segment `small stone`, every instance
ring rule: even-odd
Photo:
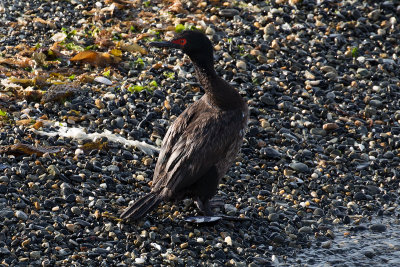
[[[99,109],[104,109],[105,108],[105,104],[100,99],[96,99],[95,102],[96,107]]]
[[[260,101],[269,106],[274,106],[276,104],[275,100],[271,97],[265,94],[264,95],[260,97]]]
[[[287,101],[282,101],[284,102],[280,102],[278,105],[278,109],[286,111],[289,111],[293,106],[293,104],[291,102]]]
[[[378,194],[381,192],[380,188],[374,185],[367,185],[366,188],[367,186],[368,193],[373,195]]]
[[[135,258],[135,263],[137,264],[141,264],[145,263],[145,259],[140,257],[139,258]]]
[[[60,207],[58,206],[56,206],[51,209],[53,212],[56,212],[60,210]]]
[[[59,169],[54,165],[50,165],[47,169],[47,172],[51,175],[57,177],[60,173]]]
[[[363,68],[358,68],[357,70],[357,74],[363,77],[366,77],[370,75],[370,73],[367,69]]]
[[[145,179],[146,178],[142,175],[140,174],[136,176],[136,180],[140,181],[144,181]]]
[[[180,242],[180,237],[177,235],[172,235],[171,238],[171,243],[180,243],[181,241]]]
[[[115,165],[109,165],[108,167],[107,165],[107,170],[113,172],[115,172],[116,173],[120,171],[119,167]]]
[[[231,55],[229,53],[225,52],[222,54],[223,56],[226,60],[227,61],[231,61],[233,59]]]
[[[312,135],[316,135],[325,136],[326,135],[326,131],[324,129],[318,128],[312,128],[310,131],[310,132]]]
[[[209,27],[207,27],[205,32],[207,35],[211,35],[211,36],[215,34],[215,30],[213,28]]]
[[[0,210],[0,219],[2,220],[6,218],[9,219],[13,217],[14,216],[14,212],[12,210],[6,209],[2,209],[4,210]]]
[[[293,176],[294,175],[294,171],[291,169],[289,169],[285,168],[283,172],[284,175],[287,176]]]
[[[351,222],[351,218],[347,215],[343,218],[343,223],[345,224],[349,224]]]
[[[71,253],[71,252],[68,248],[66,249],[62,248],[64,249],[60,249],[58,252],[59,255],[62,256],[70,255]]]
[[[335,99],[336,96],[334,92],[328,92],[326,95],[326,97],[329,99],[333,99],[331,100]]]
[[[276,159],[278,159],[282,157],[282,154],[280,152],[273,148],[269,147],[265,147],[260,150],[260,154],[265,158]]]
[[[41,256],[41,252],[39,251],[33,251],[29,253],[29,255],[32,260],[36,260],[40,258]]]
[[[289,167],[298,172],[308,172],[309,170],[308,166],[306,164],[299,162],[294,162],[290,164]]]
[[[23,248],[27,248],[31,242],[31,239],[28,239],[24,240],[21,244],[21,245]]]
[[[223,17],[229,18],[233,18],[235,16],[240,14],[240,12],[238,10],[234,9],[222,9],[221,11],[220,9],[219,15]]]
[[[338,78],[338,74],[335,72],[329,72],[325,74],[324,77],[329,80],[336,80]]]
[[[323,125],[323,130],[329,131],[338,129],[339,128],[338,124],[334,123],[327,123]]]
[[[365,163],[361,163],[356,166],[356,170],[358,171],[366,169],[370,166],[370,162],[363,162]]]
[[[329,240],[321,243],[321,247],[327,249],[331,248],[332,242]]]
[[[374,99],[373,99],[371,100],[370,100],[369,104],[372,106],[379,108],[380,107],[383,105],[382,101]]]
[[[95,204],[95,207],[98,208],[104,208],[105,204],[105,203],[102,199],[98,199]]]
[[[124,204],[126,200],[124,199],[126,198],[124,198],[122,196],[118,197],[118,199],[116,201],[117,204],[122,205]]]
[[[366,200],[366,195],[362,192],[358,192],[354,194],[354,200],[358,201],[365,200]]]
[[[320,208],[316,208],[313,213],[315,216],[323,216],[324,215],[324,211]]]
[[[149,166],[153,163],[153,159],[151,158],[146,158],[147,159],[144,159],[143,163],[145,164],[143,165]]]
[[[265,129],[265,128],[270,127],[270,123],[268,121],[264,120],[262,120],[261,123],[261,127]]]
[[[393,159],[395,155],[394,154],[392,151],[388,151],[383,154],[383,158],[388,159]]]
[[[258,55],[257,58],[258,62],[264,64],[264,63],[268,63],[268,58],[263,55]]]
[[[267,24],[264,28],[264,34],[267,35],[273,35],[275,32],[275,27],[273,23],[271,23]]]
[[[362,64],[364,64],[366,60],[366,57],[362,56],[358,56],[360,57],[357,57],[357,61]]]
[[[369,258],[371,259],[372,258],[376,255],[375,254],[372,250],[368,250],[364,252],[364,255]]]
[[[123,128],[124,124],[124,119],[121,117],[117,117],[114,121],[115,123],[115,127],[120,129]]]
[[[236,213],[237,212],[237,208],[233,205],[229,204],[226,204],[224,205],[225,211],[228,215],[232,215]]]
[[[242,70],[246,70],[247,68],[246,62],[241,60],[238,60],[236,64],[236,66],[237,68]]]
[[[261,51],[257,49],[253,49],[250,51],[250,55],[254,56],[258,56],[261,55]]]
[[[228,237],[225,237],[224,241],[228,246],[232,246],[232,240],[230,236],[226,236]]]
[[[334,67],[330,66],[323,66],[319,69],[323,72],[326,73],[332,72],[336,72],[336,69]]]
[[[376,232],[385,232],[386,230],[386,226],[383,224],[375,224],[370,226],[370,230]]]
[[[304,76],[306,79],[311,80],[315,80],[316,76],[315,78],[315,75],[308,71],[305,71]]]
[[[216,251],[214,255],[215,255],[215,258],[221,260],[222,258],[222,260],[226,259],[226,255],[224,251],[220,249]]]
[[[369,13],[368,12],[368,16],[367,14],[368,18],[374,21],[378,20],[378,17],[379,19],[381,13],[379,9],[376,9],[374,10]]]
[[[51,264],[50,260],[46,259],[44,259],[41,264],[43,266],[41,267],[45,267],[52,266],[49,264]]]
[[[28,215],[22,211],[19,211],[19,210],[15,212],[15,217],[17,217],[17,218],[22,220],[25,221],[28,219]]]
[[[311,228],[312,227],[306,226],[304,226],[302,227],[298,230],[301,234],[302,233],[309,234],[313,232]]]
[[[71,210],[74,214],[79,215],[81,214],[81,210],[78,208],[80,207],[74,206],[71,208]]]
[[[0,184],[0,194],[6,194],[7,192],[7,186],[2,184]]]
[[[0,247],[0,256],[6,256],[11,254],[10,250],[8,248],[4,247]]]
[[[279,217],[279,214],[275,213],[272,213],[268,215],[268,219],[270,222],[274,222],[278,221]]]
[[[277,40],[273,40],[271,43],[271,48],[277,51],[281,50],[280,49],[280,48],[279,44]]]
[[[66,224],[65,227],[71,232],[75,232],[76,230],[76,225],[72,224]]]

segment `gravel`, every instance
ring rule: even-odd
[[[123,266],[140,265],[266,266],[287,262],[296,266],[296,254],[305,252],[307,265],[318,264],[317,257],[321,250],[339,259],[346,251],[334,240],[341,240],[343,227],[354,235],[367,231],[371,240],[380,240],[397,229],[375,218],[399,218],[400,80],[398,37],[400,33],[398,1],[326,1],[174,1],[145,2],[105,1],[24,1],[2,0],[0,4],[0,226],[0,251],[5,265],[64,266],[80,265]],[[132,201],[149,191],[159,145],[171,122],[189,105],[203,94],[188,58],[181,53],[149,49],[148,41],[169,38],[182,27],[188,29],[196,27],[206,32],[214,44],[217,73],[237,88],[250,106],[250,123],[241,152],[219,187],[218,196],[226,203],[220,214],[251,218],[245,221],[223,221],[201,225],[188,223],[183,218],[196,215],[197,210],[192,200],[165,204],[139,222],[119,221],[118,214]],[[386,245],[377,252],[372,248],[362,249],[359,256],[369,264],[382,264],[382,258],[395,265],[400,263],[388,256],[396,251]],[[85,48],[107,54],[76,63],[68,60]],[[346,265],[358,264],[358,257],[347,257]],[[352,248],[360,248],[360,244],[352,244]]]

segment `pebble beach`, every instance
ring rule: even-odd
[[[325,266],[400,266],[400,224],[399,217],[400,171],[400,1],[273,0],[269,1],[198,1],[72,0],[58,1],[36,0],[28,1],[0,0],[0,266]],[[190,199],[174,203],[164,203],[142,220],[134,222],[120,220],[119,215],[131,202],[150,191],[153,172],[162,140],[169,126],[181,112],[204,94],[196,78],[189,58],[179,51],[171,52],[148,47],[148,42],[171,39],[177,31],[196,29],[205,32],[214,45],[214,59],[217,73],[234,86],[247,101],[250,111],[249,125],[241,151],[220,185],[217,195],[226,204],[215,212],[244,219],[200,224],[188,222],[185,218],[199,215],[194,202]]]

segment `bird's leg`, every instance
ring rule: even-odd
[[[209,199],[203,200],[202,201],[199,197],[195,202],[199,210],[206,216],[212,216],[213,214],[213,212],[211,210],[210,201]]]
[[[213,214],[212,209],[215,208],[221,208],[224,206],[224,202],[222,198],[215,196],[217,197],[213,197],[210,201],[209,199],[203,200],[199,198],[197,198],[197,200],[195,202],[199,210],[206,216],[212,216]]]
[[[210,207],[213,208],[220,208],[224,206],[224,203],[223,198],[216,196],[214,197],[210,200],[209,201]]]

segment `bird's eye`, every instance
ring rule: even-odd
[[[182,46],[184,46],[187,42],[187,40],[183,38],[179,39],[172,41],[173,43],[178,44]]]

